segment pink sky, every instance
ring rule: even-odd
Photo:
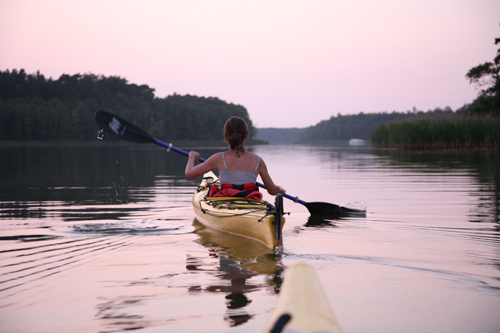
[[[342,1],[312,0],[308,1],[278,0],[274,1],[200,0],[175,1],[133,0],[0,0],[0,70],[25,69],[29,74],[39,71],[47,77],[57,78],[62,74],[90,73],[125,77],[130,83],[145,84],[156,89],[156,97],[165,97],[174,93],[216,97],[246,107],[256,127],[307,127],[338,114],[356,114],[360,112],[405,111],[416,107],[422,110],[448,106],[454,109],[472,101],[477,96],[477,89],[464,78],[471,67],[493,59],[497,48],[493,39],[500,36],[500,0],[364,0]]]

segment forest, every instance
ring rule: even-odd
[[[23,69],[19,70],[0,71],[0,141],[55,140],[95,140],[97,128],[93,118],[96,111],[103,109],[121,116],[147,131],[154,136],[176,140],[186,140],[221,141],[221,131],[212,129],[222,129],[225,122],[230,116],[239,116],[246,120],[251,134],[256,133],[247,111],[243,106],[225,102],[215,97],[201,97],[175,94],[162,98],[155,98],[154,89],[146,85],[130,84],[126,79],[115,76],[108,77],[91,74],[63,74],[56,80],[46,78],[38,72],[34,74],[27,74]]]
[[[330,143],[357,138],[371,141],[373,145],[381,147],[445,148],[449,147],[500,148],[500,47],[494,60],[473,67],[464,77],[482,90],[474,101],[455,111],[448,107],[425,111],[414,109],[404,112],[361,113],[354,115],[338,115],[307,128],[278,129],[274,128],[255,129],[245,107],[226,102],[214,97],[183,96],[175,94],[162,98],[155,97],[154,89],[146,85],[132,84],[122,77],[87,74],[61,75],[57,80],[47,79],[41,73],[27,74],[24,70],[0,71],[0,141],[55,140],[95,140],[97,128],[93,119],[94,113],[101,109],[117,114],[157,137],[172,140],[221,142],[221,129],[228,118],[235,115],[244,118],[249,126],[250,138],[281,144],[306,143]],[[500,44],[500,38],[496,38],[494,44]]]
[[[341,115],[333,116],[328,120],[322,121],[316,125],[304,129],[300,137],[300,143],[309,143],[333,141],[345,141],[354,138],[366,140],[370,140],[372,132],[382,124],[411,118],[425,114],[442,114],[454,114],[450,107],[445,107],[444,109],[438,108],[426,112],[420,111],[415,108],[411,111],[399,112],[394,111],[390,113],[386,112],[372,113],[361,113],[353,115]]]

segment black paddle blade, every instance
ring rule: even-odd
[[[343,206],[339,206],[334,204],[321,202],[309,202],[305,204],[306,208],[308,209],[311,215],[318,215],[349,216],[364,216],[366,213],[366,208],[350,208]]]
[[[139,143],[152,143],[156,142],[156,139],[144,131],[132,124],[117,116],[105,111],[101,110],[96,112],[95,116],[95,120],[99,127],[121,138]]]
[[[307,202],[305,205],[306,207],[309,211],[311,215],[333,215],[338,214],[341,212],[339,206],[334,204],[327,203],[321,202]]]

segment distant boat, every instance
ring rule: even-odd
[[[349,145],[352,146],[361,146],[366,144],[366,141],[361,139],[353,138],[355,139],[350,139],[349,141]]]

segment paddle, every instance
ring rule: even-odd
[[[170,144],[165,143],[159,140],[132,124],[117,116],[102,110],[95,113],[95,122],[103,129],[121,138],[138,143],[154,143],[168,149],[168,151],[174,151],[185,156],[189,156],[189,153]],[[284,197],[305,206],[312,215],[338,215],[356,213],[354,214],[364,213],[364,210],[353,209],[329,203],[319,202],[307,202],[287,194],[283,194]],[[264,184],[257,182],[257,185],[265,189]],[[203,162],[206,160],[199,157],[199,162]]]

